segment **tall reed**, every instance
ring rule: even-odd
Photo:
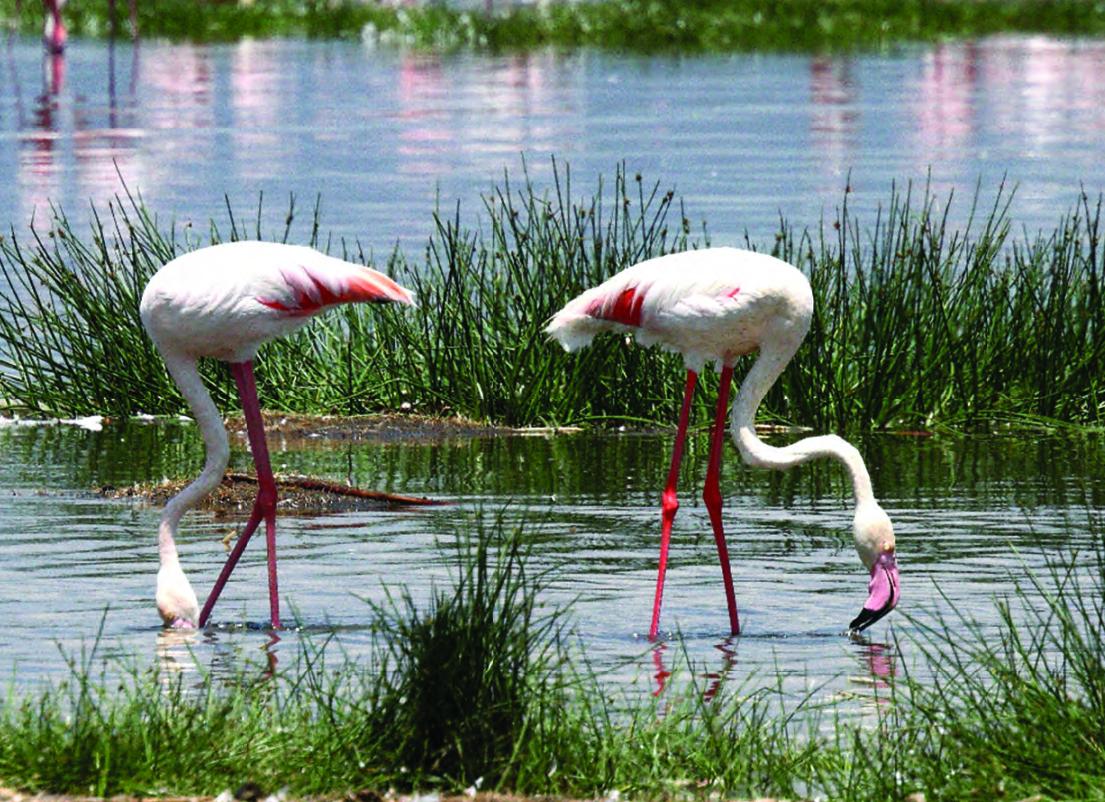
[[[911,187],[892,190],[886,205],[869,222],[853,216],[846,199],[832,223],[802,229],[784,220],[770,250],[808,274],[815,293],[815,316],[808,339],[766,400],[764,416],[820,428],[905,428],[1100,425],[1105,415],[1105,254],[1100,246],[1101,202],[1085,197],[1046,234],[1013,236],[1009,212],[1010,192],[1001,188],[985,205],[976,194],[966,223],[954,230],[948,225],[954,200]],[[481,217],[469,226],[459,210],[435,213],[425,251],[417,256],[396,251],[382,268],[416,291],[418,310],[347,307],[324,316],[295,336],[266,345],[258,360],[258,380],[264,405],[279,410],[352,414],[404,408],[517,424],[616,420],[673,421],[680,401],[682,363],[673,355],[629,346],[624,337],[606,335],[578,354],[565,355],[542,335],[543,323],[569,298],[638,260],[702,244],[675,194],[618,169],[610,186],[600,180],[591,194],[577,197],[569,168],[557,165],[548,188],[508,179],[485,198]],[[109,205],[107,222],[94,218],[90,242],[82,241],[59,210],[47,233],[12,234],[0,243],[0,397],[6,407],[44,413],[172,413],[184,410],[138,320],[137,302],[147,277],[167,258],[200,244],[198,235],[163,229],[141,204],[131,197]],[[208,241],[260,235],[257,223],[211,224]],[[235,396],[224,368],[203,366],[220,404]],[[320,229],[316,213],[308,239],[317,244]],[[700,395],[696,414],[703,419],[709,393]],[[343,245],[343,255],[364,262],[365,255]],[[292,212],[281,236],[290,237]]]

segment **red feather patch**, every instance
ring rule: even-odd
[[[587,314],[593,317],[635,327],[640,326],[642,317],[642,307],[646,295],[633,286],[622,291],[611,304],[609,298],[595,301],[587,310]]]

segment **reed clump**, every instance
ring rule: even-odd
[[[954,200],[911,188],[895,189],[873,220],[857,219],[844,200],[834,221],[801,228],[783,220],[769,250],[807,273],[815,293],[815,318],[805,344],[769,394],[762,414],[773,419],[823,428],[939,428],[1099,426],[1105,415],[1105,256],[1100,243],[1102,204],[1086,196],[1047,233],[1014,235],[1008,212],[1011,193],[1001,188],[986,204],[976,195],[966,223],[953,230],[948,222]],[[563,354],[541,332],[546,321],[569,298],[639,260],[704,244],[675,194],[618,169],[610,186],[600,179],[591,196],[576,196],[569,168],[557,165],[548,188],[508,179],[484,198],[481,219],[465,225],[458,210],[433,214],[433,230],[420,256],[395,251],[381,268],[416,292],[419,309],[344,307],[324,315],[298,334],[266,345],[257,361],[258,382],[264,405],[280,411],[351,414],[407,409],[514,425],[674,420],[680,403],[682,364],[673,355],[630,346],[622,336],[604,336],[579,354]],[[89,239],[79,237],[61,210],[55,210],[48,232],[12,233],[0,241],[0,395],[7,410],[63,414],[169,414],[186,411],[139,321],[138,300],[148,277],[166,260],[204,243],[262,235],[260,222],[252,229],[235,219],[205,235],[163,227],[138,201],[128,196],[94,217]],[[205,363],[201,368],[220,405],[232,404],[236,394],[223,366]],[[342,243],[339,254],[364,263],[365,254]],[[320,227],[316,212],[308,241],[318,246]],[[695,414],[704,420],[707,394],[700,394]],[[290,238],[294,208],[281,236]]]
[[[483,8],[453,8],[437,1],[402,7],[351,0],[266,0],[254,3],[195,3],[188,0],[163,0],[138,5],[139,28],[145,35],[196,41],[231,41],[246,37],[302,35],[321,38],[369,39],[389,45],[438,50],[520,51],[541,48],[595,48],[642,52],[833,51],[885,48],[897,43],[1015,32],[1092,36],[1105,32],[1105,11],[1100,4],[1067,0],[815,0],[782,0],[768,5],[752,0],[701,0],[693,4],[670,0],[595,0],[588,2],[517,3],[500,1]],[[66,8],[67,23],[77,35],[104,36],[126,24],[110,18],[107,0],[74,0]],[[17,22],[27,33],[41,31],[41,11],[26,2],[18,14],[16,0],[0,1],[0,17]]]

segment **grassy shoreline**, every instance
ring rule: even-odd
[[[751,0],[705,0],[693,4],[670,0],[604,0],[513,5],[499,0],[490,13],[481,7],[461,11],[436,3],[394,7],[358,0],[259,0],[253,3],[196,3],[189,0],[160,0],[138,3],[139,27],[144,36],[203,42],[233,41],[246,37],[300,36],[353,39],[432,50],[520,51],[548,47],[571,49],[582,47],[635,52],[838,51],[884,49],[898,44],[1009,33],[1105,36],[1105,6],[1071,0],[784,0],[767,5]],[[107,0],[74,0],[66,7],[67,23],[75,35],[106,36],[111,30]],[[26,1],[17,20],[14,0],[2,0],[0,14],[27,34],[41,31],[41,9]],[[117,24],[125,29],[125,3],[119,3]]]
[[[782,220],[770,250],[808,274],[815,294],[815,317],[805,343],[766,399],[761,420],[827,429],[954,430],[1100,427],[1105,421],[1105,253],[1100,244],[1102,201],[1085,197],[1047,233],[1013,235],[1008,192],[974,200],[966,223],[953,231],[948,222],[951,203],[910,188],[892,193],[875,219],[856,220],[844,199],[836,220],[801,229]],[[610,185],[600,179],[591,195],[579,195],[568,169],[560,165],[548,187],[505,181],[484,199],[483,215],[474,227],[461,223],[461,214],[433,216],[433,231],[422,254],[395,253],[380,267],[414,290],[421,306],[414,310],[347,306],[323,315],[301,332],[262,348],[256,365],[261,399],[272,410],[347,415],[404,410],[512,426],[621,423],[671,425],[681,402],[682,362],[673,354],[627,346],[624,338],[606,335],[578,354],[566,354],[544,337],[543,324],[569,298],[642,258],[702,245],[674,193],[618,170]],[[262,236],[232,219],[228,229],[212,221],[209,235],[166,227],[132,197],[95,212],[90,234],[79,234],[59,210],[46,228],[0,237],[0,409],[36,416],[171,414],[186,411],[138,317],[138,300],[149,276],[171,257],[209,242]],[[211,363],[200,366],[218,404],[233,410],[236,396],[224,365]],[[697,394],[695,420],[708,420],[710,392]],[[365,255],[343,243],[337,254],[363,263]],[[318,244],[320,223],[311,220],[311,243]],[[717,376],[703,376],[709,392]],[[291,240],[292,213],[283,237]]]
[[[1097,799],[1105,795],[1105,554],[1101,519],[1087,514],[1096,547],[1090,553],[1057,555],[1043,575],[1016,579],[996,601],[998,625],[984,629],[966,614],[946,620],[917,607],[897,650],[918,655],[930,680],[920,683],[907,672],[891,683],[868,724],[840,714],[839,701],[785,700],[773,681],[708,688],[694,667],[680,666],[660,697],[610,694],[575,653],[567,611],[537,604],[549,575],[530,572],[523,523],[509,530],[500,515],[476,513],[457,529],[451,586],[436,589],[429,604],[417,608],[402,588],[368,617],[386,636],[368,661],[328,663],[326,647],[307,644],[295,665],[275,669],[261,661],[234,678],[187,683],[140,665],[127,666],[122,680],[105,679],[94,648],[72,661],[72,676],[57,685],[0,699],[0,783],[34,792],[145,796],[210,796],[248,782],[268,791],[285,788],[292,797],[374,799],[386,789],[459,792],[475,785],[486,791],[563,797],[697,800],[764,795],[881,802],[921,791],[929,800],[996,799]]]

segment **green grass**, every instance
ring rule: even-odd
[[[953,231],[947,224],[953,201],[911,189],[893,191],[875,219],[855,219],[844,200],[836,220],[801,229],[783,220],[770,249],[811,276],[816,312],[808,339],[766,399],[764,417],[822,428],[950,428],[1100,426],[1105,418],[1105,254],[1100,246],[1101,202],[1086,198],[1044,235],[1014,235],[1008,213],[1009,191],[974,201],[968,223]],[[567,167],[558,166],[548,187],[505,181],[485,198],[481,217],[469,226],[460,213],[432,215],[433,231],[421,253],[395,253],[380,267],[416,291],[419,309],[347,306],[324,315],[294,336],[268,344],[259,354],[257,372],[262,404],[273,410],[356,415],[411,406],[416,412],[459,415],[513,425],[618,421],[674,422],[680,404],[683,367],[677,356],[627,345],[623,337],[606,335],[578,354],[565,354],[541,333],[549,316],[572,296],[643,258],[700,245],[679,199],[619,169],[610,185],[600,179],[590,195],[581,195]],[[165,227],[134,198],[123,198],[101,212],[83,237],[58,209],[47,228],[0,237],[0,409],[33,414],[172,414],[187,411],[138,319],[138,301],[147,278],[169,258],[208,242],[262,235],[262,210],[250,224],[235,218],[202,234]],[[219,405],[232,408],[237,399],[224,365],[201,365]],[[713,374],[696,400],[696,419],[708,420]],[[304,239],[320,244],[317,212]],[[343,245],[333,250],[360,262],[366,255]],[[288,240],[297,224],[292,209],[280,238]]]
[[[536,602],[548,577],[528,572],[522,524],[507,530],[501,517],[475,512],[457,538],[452,582],[419,608],[401,591],[369,616],[383,637],[372,660],[329,666],[325,647],[308,645],[297,662],[279,672],[245,667],[235,679],[205,680],[198,687],[133,664],[119,675],[119,664],[98,662],[94,648],[74,662],[70,679],[41,691],[10,693],[0,704],[0,784],[36,791],[97,794],[214,794],[247,782],[300,795],[411,788],[457,791],[480,780],[482,789],[597,799],[616,789],[629,798],[700,799],[762,795],[881,801],[923,790],[927,799],[1105,799],[1105,557],[1102,520],[1088,516],[1095,549],[1080,555],[1060,553],[1040,576],[1019,572],[997,604],[997,623],[984,628],[967,612],[943,618],[917,606],[899,646],[904,666],[919,666],[915,675],[898,676],[872,722],[859,723],[828,702],[784,699],[772,678],[708,695],[685,664],[660,698],[617,692],[585,667],[567,634],[567,611],[544,609]]]
[[[138,3],[139,26],[144,35],[199,41],[230,41],[245,37],[303,35],[322,38],[377,39],[383,43],[437,50],[474,49],[496,51],[582,47],[644,52],[819,51],[884,48],[897,43],[1014,32],[1089,36],[1105,34],[1105,8],[1099,3],[1066,0],[788,0],[767,4],[753,0],[699,0],[693,4],[676,0],[603,0],[515,5],[497,0],[494,12],[452,10],[441,2],[397,9],[355,0],[260,0],[252,4],[176,0]],[[104,36],[111,30],[106,0],[73,0],[66,8],[67,23],[76,35]],[[17,24],[27,33],[41,31],[41,8],[27,0]],[[2,0],[0,16],[15,20],[15,0]],[[125,14],[126,4],[120,0],[116,13]]]

